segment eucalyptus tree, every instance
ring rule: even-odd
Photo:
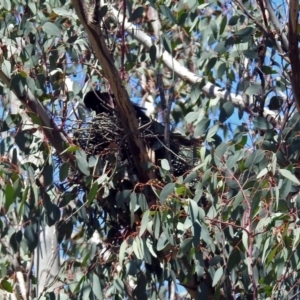
[[[1,296],[11,299],[295,299],[299,296],[299,252],[300,232],[298,227],[299,187],[299,97],[298,1],[254,1],[132,1],[100,2],[52,0],[46,1],[1,1],[0,5],[0,69],[2,109],[0,159]],[[83,98],[87,91],[100,91],[109,94],[106,103],[110,113],[96,115],[85,108]],[[148,110],[140,118],[130,100],[137,101]]]

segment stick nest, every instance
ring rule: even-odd
[[[116,116],[103,113],[98,115],[91,122],[82,122],[78,127],[73,129],[74,142],[82,148],[87,154],[92,156],[95,155],[105,157],[109,154],[115,154],[120,161],[126,161],[131,162],[131,156],[129,152],[127,142],[124,131]],[[159,160],[166,158],[166,151],[171,151],[171,160],[173,167],[173,174],[177,176],[181,175],[190,170],[194,164],[195,142],[180,134],[171,132],[170,137],[170,149],[167,148],[164,143],[164,126],[161,124],[153,120],[147,124],[142,124],[138,133],[146,142],[147,146],[155,152],[155,162],[159,164]]]

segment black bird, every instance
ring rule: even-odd
[[[115,99],[113,94],[110,94],[106,92],[96,91],[92,90],[87,93],[84,97],[84,103],[86,107],[87,108],[96,112],[96,114],[106,113],[112,115],[114,114],[114,107],[110,105],[111,99]],[[145,109],[136,104],[132,103],[134,109],[136,113],[137,118],[142,120],[142,123],[146,123],[150,121],[150,119],[146,114],[144,111]]]
[[[148,124],[150,125],[143,128],[143,132],[147,138],[147,143],[151,149],[155,151],[155,160],[158,161],[166,157],[166,149],[164,145],[164,125],[155,120],[151,120],[146,114],[143,108],[133,103],[132,103],[136,116],[140,123],[140,125]],[[114,108],[111,104],[111,99],[115,101],[114,95],[104,92],[91,90],[84,97],[84,103],[87,109],[95,111],[97,115],[105,113],[112,117],[112,121],[113,123],[117,121]],[[172,151],[172,164],[174,168],[173,174],[177,176],[181,175],[190,169],[190,165],[179,157],[179,152],[180,144],[191,148],[194,143],[190,140],[178,133],[172,132],[171,133],[170,147]],[[100,135],[106,136],[105,133],[99,132]],[[98,139],[97,142],[99,144]]]

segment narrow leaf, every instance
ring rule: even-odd
[[[141,223],[141,227],[139,233],[139,237],[141,237],[144,233],[146,229],[149,222],[149,216],[150,212],[148,209],[143,215]]]
[[[279,169],[280,174],[286,178],[297,184],[300,184],[299,180],[297,179],[295,175],[292,174],[289,170],[285,169]]]
[[[46,22],[42,27],[44,31],[47,35],[59,37],[61,36],[61,31],[55,24],[50,22]]]
[[[97,194],[98,188],[99,187],[97,181],[95,181],[92,186],[89,192],[88,197],[88,205],[90,205],[94,199]]]
[[[217,285],[223,275],[223,268],[221,267],[219,267],[215,273],[214,276],[212,285],[213,287]]]

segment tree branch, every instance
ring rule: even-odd
[[[155,178],[154,172],[150,169],[148,167],[150,160],[148,156],[146,146],[142,138],[138,134],[138,124],[135,114],[131,101],[120,77],[120,73],[115,66],[112,57],[107,49],[103,35],[99,24],[93,24],[89,19],[89,13],[87,5],[85,1],[73,0],[72,1],[76,12],[79,19],[87,32],[91,45],[107,79],[109,81],[111,88],[116,100],[116,104],[119,115],[119,117],[124,128],[129,147],[139,178],[142,182],[146,182],[150,179]]]

